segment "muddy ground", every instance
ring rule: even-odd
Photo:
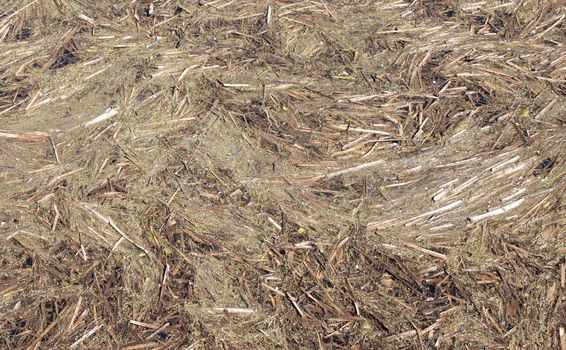
[[[321,1],[171,1],[8,0],[0,14],[0,349],[566,349],[566,209],[565,205],[566,11],[560,0],[458,1],[443,0]]]

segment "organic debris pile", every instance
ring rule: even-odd
[[[0,349],[566,349],[566,149],[566,10],[561,0],[414,0],[266,0],[250,1],[228,0],[3,0],[0,27]]]

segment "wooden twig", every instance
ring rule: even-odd
[[[87,127],[107,120],[117,115],[119,111],[117,108],[108,108],[105,112],[94,118],[84,123],[84,126]]]
[[[297,303],[295,298],[289,293],[287,291],[286,295],[288,299],[289,299],[293,306],[299,314],[301,318],[305,316],[303,311]]]
[[[334,172],[329,173],[315,178],[315,180],[325,179],[329,179],[333,178],[347,174],[349,174],[367,169],[368,169],[375,166],[383,164],[385,162],[382,160],[376,160],[378,161],[374,161],[367,163],[366,163],[353,167]]]
[[[413,249],[417,250],[421,252],[440,259],[445,260],[447,258],[445,254],[440,253],[424,248],[423,248],[411,243],[405,242],[404,245]]]
[[[149,257],[151,256],[147,250],[143,246],[139,245],[136,243],[129,237],[114,223],[112,219],[106,217],[99,213],[88,205],[89,204],[83,204],[83,206],[101,220],[110,226],[125,239],[141,250]]]
[[[78,347],[82,342],[95,333],[103,326],[101,325],[97,325],[89,331],[84,333],[83,336],[76,341],[72,344],[71,343],[70,349],[74,349]]]
[[[49,137],[49,134],[42,132],[34,132],[20,133],[16,133],[0,132],[0,138],[5,138],[18,140],[22,141],[35,142],[42,141]]]
[[[472,222],[476,222],[481,220],[487,218],[503,214],[513,209],[518,207],[524,202],[524,198],[515,201],[505,206],[489,211],[486,213],[469,217],[468,219]]]
[[[218,313],[239,314],[252,314],[256,311],[250,308],[241,308],[229,307],[225,308],[217,307],[216,308],[212,308],[211,311],[213,313]]]

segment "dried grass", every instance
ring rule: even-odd
[[[439,0],[307,1],[166,0],[152,1],[6,0],[0,16],[0,283],[0,349],[566,349],[565,121],[566,93],[566,13],[560,0],[462,1]]]

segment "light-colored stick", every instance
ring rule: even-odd
[[[512,158],[499,163],[493,166],[490,170],[493,172],[494,172],[506,166],[507,165],[516,161],[519,159],[519,156],[516,156]]]
[[[91,212],[101,220],[109,225],[118,233],[125,239],[141,250],[149,257],[151,256],[147,250],[143,247],[137,244],[130,238],[114,223],[112,219],[108,218],[107,218],[86,204],[84,204],[84,207]]]
[[[151,324],[134,320],[130,320],[129,323],[135,325],[147,328],[153,329],[155,330],[160,328],[160,326],[155,324]]]
[[[380,164],[384,163],[384,161],[382,160],[378,160],[372,162],[366,163],[353,167],[341,170],[327,174],[317,178],[318,179],[329,179],[343,175],[363,170],[373,167]]]
[[[86,127],[102,122],[111,118],[117,115],[118,113],[118,109],[116,108],[108,108],[106,111],[95,118],[85,123],[84,126]]]
[[[279,231],[283,230],[282,229],[282,226],[277,223],[273,218],[269,217],[268,216],[268,221]]]
[[[287,292],[286,294],[288,298],[301,317],[304,317],[304,313],[300,307],[297,303],[295,298],[289,293]]]
[[[17,134],[5,132],[0,132],[0,138],[4,138],[15,139],[25,141],[41,141],[46,138],[49,137],[49,134],[41,132],[37,132],[19,133]]]
[[[439,258],[443,260],[447,260],[445,259],[447,258],[445,254],[440,253],[424,248],[418,246],[414,244],[405,242],[404,245],[408,247],[416,250],[434,257]]]
[[[94,327],[94,328],[87,332],[80,338],[70,346],[70,349],[74,349],[78,347],[81,343],[89,337],[91,336],[102,327],[102,325],[98,325]]]
[[[476,222],[486,218],[503,214],[513,209],[518,207],[524,202],[524,198],[522,198],[518,200],[511,203],[507,205],[490,211],[486,213],[474,216],[469,217],[468,219],[472,222]]]
[[[156,330],[145,339],[148,340],[149,340],[155,336],[160,332],[162,331],[170,325],[169,321]]]
[[[251,314],[255,312],[253,309],[247,308],[233,308],[235,307],[221,308],[217,307],[210,310],[213,313],[220,313],[239,314]]]
[[[501,200],[502,202],[506,202],[526,192],[527,190],[523,188],[520,189],[514,193],[506,197]]]
[[[418,219],[423,217],[446,212],[454,209],[457,208],[463,204],[464,204],[464,200],[458,200],[456,201],[451,203],[447,205],[437,209],[421,214],[413,218],[409,219],[405,226],[408,226],[412,224],[415,219]]]

